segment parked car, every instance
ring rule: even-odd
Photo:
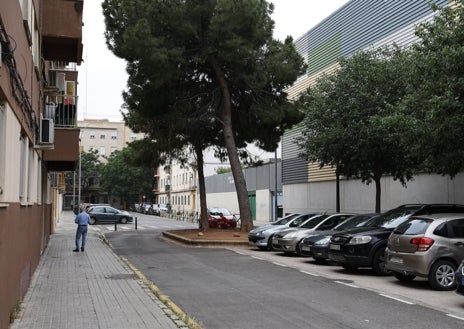
[[[455,281],[457,286],[456,291],[456,293],[463,295],[464,295],[464,258],[460,265],[455,274]]]
[[[95,224],[99,222],[108,222],[113,223],[118,222],[124,224],[134,221],[132,217],[127,211],[122,211],[117,209],[110,206],[101,206],[97,206],[89,207],[88,211],[90,218],[90,223],[91,225]]]
[[[395,277],[401,281],[411,281],[417,276],[427,278],[430,286],[436,290],[456,290],[455,273],[460,263],[464,258],[464,214],[434,214],[422,216],[412,216],[393,231],[389,237],[385,255],[386,262],[385,268],[393,273]]]
[[[147,212],[148,214],[153,215],[159,216],[161,215],[161,211],[158,204],[153,204],[148,208]]]
[[[208,209],[208,222],[210,228],[221,228],[219,229],[235,228],[237,225],[237,221],[235,217],[228,209],[220,207],[213,207]]]
[[[304,238],[301,242],[300,248],[302,256],[311,256],[318,262],[324,262],[328,259],[329,245],[330,239],[333,234],[342,231],[357,227],[362,227],[368,225],[369,222],[379,215],[378,213],[371,213],[369,214],[360,214],[352,216],[348,218],[330,230],[321,231],[317,231]]]
[[[337,214],[328,215],[328,214],[314,216],[298,226],[281,230],[275,234],[272,239],[272,246],[274,250],[282,251],[286,253],[296,253],[300,256],[302,255],[299,243],[307,236],[313,232],[331,229],[340,223],[353,215],[354,214]]]
[[[373,272],[378,275],[385,275],[390,273],[385,267],[385,251],[389,235],[396,227],[404,222],[413,215],[419,215],[439,213],[456,213],[464,211],[464,205],[442,204],[406,204],[390,210],[378,216],[366,227],[356,228],[334,234],[331,238],[329,246],[329,259],[337,263],[347,269],[354,269],[360,267],[372,268]]]
[[[272,238],[275,233],[286,228],[291,227],[295,227],[299,225],[305,221],[309,218],[321,214],[316,212],[311,212],[307,213],[298,213],[289,215],[283,218],[275,223],[258,227],[250,231],[248,237],[249,245],[257,247],[263,250],[272,250]]]

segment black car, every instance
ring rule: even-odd
[[[329,259],[347,269],[355,269],[359,267],[364,267],[371,268],[375,274],[382,275],[389,274],[385,267],[385,257],[384,255],[389,235],[396,227],[404,222],[412,215],[419,215],[439,213],[464,213],[464,205],[446,204],[406,204],[385,212],[377,217],[365,227],[351,229],[346,231],[338,232],[331,237],[329,247]]]
[[[464,259],[455,273],[455,281],[457,286],[456,293],[463,295],[464,295]]]
[[[323,262],[328,259],[329,243],[331,236],[336,233],[357,227],[365,226],[372,220],[380,214],[377,213],[373,213],[369,214],[363,214],[355,215],[349,218],[342,222],[331,230],[319,231],[312,234],[303,239],[300,245],[301,254],[304,256],[311,256],[318,262]]]

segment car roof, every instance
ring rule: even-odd
[[[415,215],[410,217],[410,220],[416,218],[422,218],[434,220],[443,220],[441,219],[447,220],[460,219],[464,219],[464,213],[438,213],[434,214],[420,215]]]

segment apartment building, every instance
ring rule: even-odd
[[[77,75],[76,67],[82,61],[82,0],[22,0],[18,1],[0,1],[0,201],[0,276],[2,280],[0,287],[0,329],[9,328],[10,311],[24,297],[31,279],[60,215],[64,181],[63,172],[75,170],[79,154],[79,130],[77,126],[77,97],[76,93]]]
[[[296,50],[307,60],[308,72],[299,78],[288,91],[289,97],[295,98],[310,86],[324,73],[334,72],[338,68],[337,60],[341,57],[348,57],[356,51],[388,45],[394,42],[402,47],[417,41],[414,31],[417,25],[434,17],[427,1],[419,0],[397,1],[362,1],[352,0],[346,4],[295,41]],[[282,140],[282,176],[284,213],[309,210],[322,211],[336,211],[336,177],[333,168],[319,168],[319,163],[310,163],[298,157],[299,150],[293,139],[301,134],[301,128],[296,128],[285,133]],[[453,180],[446,176],[423,174],[414,177],[413,181],[408,182],[406,188],[390,177],[382,177],[381,203],[383,211],[405,203],[431,202],[440,203],[464,203],[464,174],[459,174]],[[348,212],[372,212],[375,208],[375,184],[365,185],[359,180],[353,179],[347,180],[342,178],[340,182],[340,210]],[[449,5],[449,0],[434,0],[440,6]]]

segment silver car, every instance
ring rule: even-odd
[[[386,259],[385,267],[394,274],[396,278],[402,281],[411,281],[417,276],[427,278],[430,286],[437,290],[456,290],[455,273],[460,263],[464,258],[464,214],[441,214],[414,216],[396,228],[391,234],[388,240],[388,245],[385,253]]]
[[[272,250],[272,236],[277,232],[286,228],[291,227],[295,227],[299,225],[311,217],[319,213],[294,213],[296,214],[291,214],[274,223],[258,227],[250,231],[248,237],[249,245],[257,247],[263,250]]]
[[[297,227],[293,227],[277,232],[272,239],[272,246],[274,250],[278,250],[287,253],[296,253],[300,256],[303,255],[299,245],[302,240],[313,232],[317,231],[330,230],[348,218],[353,216],[353,214],[338,214],[315,215]]]

